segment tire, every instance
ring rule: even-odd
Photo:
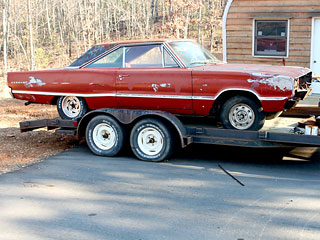
[[[262,108],[250,98],[242,96],[235,96],[226,101],[222,107],[220,114],[220,120],[224,128],[228,129],[247,130],[251,130],[255,131],[260,130],[263,126],[266,118]]]
[[[168,126],[161,121],[157,119],[152,118],[148,118],[140,121],[132,128],[130,139],[130,144],[133,152],[137,158],[144,161],[155,162],[159,162],[169,158],[173,151],[173,136]]]
[[[89,148],[93,153],[99,156],[105,156],[112,157],[118,154],[122,150],[124,143],[124,129],[114,118],[107,116],[101,115],[93,118],[88,124],[86,130],[86,141]]]
[[[87,112],[88,110],[87,105],[84,99],[80,97],[70,96],[63,96],[59,98],[57,102],[57,109],[59,114],[62,119],[71,120],[77,120],[84,116]]]

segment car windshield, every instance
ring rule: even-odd
[[[208,64],[219,63],[220,61],[210,53],[199,45],[194,42],[190,41],[179,41],[175,42],[170,42],[169,44],[174,51],[187,67],[191,67],[203,65]]]

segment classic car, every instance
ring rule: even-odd
[[[143,41],[136,41],[116,42],[94,46],[68,67],[56,69],[20,72],[9,72],[8,77],[8,84],[14,97],[32,103],[55,104],[62,119],[78,119],[91,110],[102,108],[138,109],[147,110],[160,110],[179,115],[207,116],[212,115],[218,117],[224,128],[243,130],[259,130],[264,125],[265,119],[271,119],[279,115],[283,111],[292,107],[301,99],[307,96],[312,77],[310,69],[298,67],[290,67],[259,65],[235,64],[228,64],[220,61],[199,45],[191,40],[153,40]]]

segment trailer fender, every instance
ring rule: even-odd
[[[106,115],[112,116],[122,124],[128,125],[137,121],[140,119],[148,117],[153,117],[164,120],[167,124],[175,129],[180,139],[181,146],[182,148],[186,147],[189,143],[186,136],[186,128],[178,118],[174,115],[170,113],[162,111],[142,110],[118,109],[98,109],[100,110],[95,110],[88,113],[82,118],[78,124],[77,135],[80,139],[83,136],[88,123],[94,117],[101,114]]]

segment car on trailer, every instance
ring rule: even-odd
[[[266,119],[271,119],[278,116],[282,111],[292,108],[295,104],[309,94],[312,75],[310,69],[298,67],[286,67],[259,65],[233,64],[223,63],[193,41],[187,40],[153,40],[143,41],[139,40],[96,45],[73,63],[69,67],[58,69],[8,73],[8,85],[12,90],[13,96],[18,99],[26,100],[30,103],[55,104],[62,119],[76,120],[82,118],[87,112],[97,109],[105,108],[149,110],[159,110],[169,112],[173,114],[195,116],[214,116],[221,121],[224,128],[242,130],[258,130],[262,128]]]

